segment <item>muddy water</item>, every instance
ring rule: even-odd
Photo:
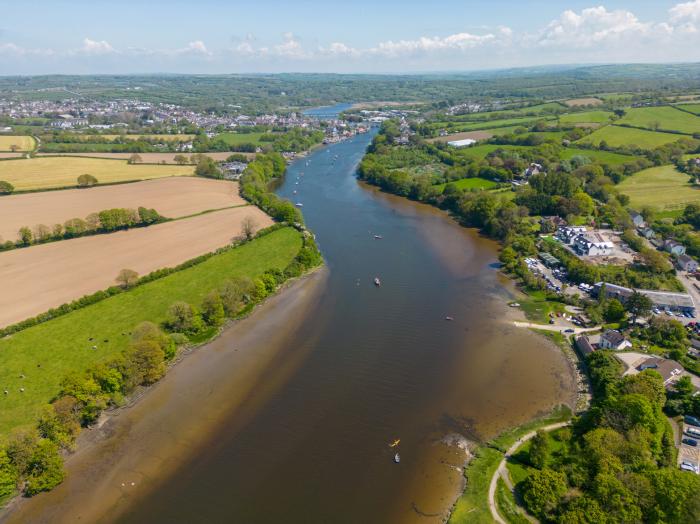
[[[495,269],[496,245],[457,225],[439,211],[376,191],[358,183],[353,174],[371,136],[364,135],[319,151],[291,166],[279,193],[302,204],[308,225],[316,232],[328,269],[283,295],[176,368],[137,405],[107,424],[107,435],[70,460],[68,481],[54,492],[19,506],[12,516],[16,522],[63,521],[293,523],[338,522],[440,522],[461,487],[464,440],[480,440],[574,399],[574,374],[559,351],[540,338],[506,321],[508,287]],[[400,438],[401,464],[394,464],[388,443]],[[371,282],[376,275],[382,280],[379,288]]]

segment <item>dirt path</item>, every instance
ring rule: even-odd
[[[507,524],[498,512],[495,496],[497,486],[497,482],[499,477],[503,479],[511,490],[513,489],[507,470],[506,465],[507,460],[526,442],[533,438],[540,429],[548,432],[567,426],[571,423],[567,421],[548,425],[529,432],[522,436],[512,445],[507,450],[497,469],[492,476],[489,488],[488,497],[488,503],[493,519],[499,524]]]
[[[571,327],[570,325],[556,324],[541,324],[529,322],[518,321],[514,321],[514,326],[519,327],[530,328],[543,330],[548,331],[562,332],[568,329],[573,330],[573,333],[577,334],[596,331],[600,329],[599,327],[589,328]]]

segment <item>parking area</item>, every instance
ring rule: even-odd
[[[681,469],[694,472],[696,474],[700,474],[700,428],[683,422],[683,427],[679,449],[678,458],[678,464]]]

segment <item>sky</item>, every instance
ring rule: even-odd
[[[465,71],[558,64],[700,62],[700,1],[651,0],[590,2],[574,0],[459,0],[325,0],[250,0],[242,1],[202,0],[108,0],[32,0],[30,10],[25,2],[0,2],[0,75],[63,74],[336,72],[341,73],[403,73]]]

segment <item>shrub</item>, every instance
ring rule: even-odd
[[[223,304],[221,297],[216,291],[211,291],[204,299],[202,305],[202,319],[210,326],[219,326],[224,322],[225,314]]]
[[[179,301],[171,305],[167,314],[167,319],[165,323],[167,329],[173,332],[181,332],[189,335],[199,333],[202,328],[202,320],[200,315],[193,306],[183,301]]]
[[[79,187],[90,187],[96,185],[98,182],[97,178],[92,175],[88,174],[82,174],[77,179],[77,183]]]
[[[14,190],[14,186],[10,183],[6,181],[0,181],[0,194],[9,194],[13,192]]]

